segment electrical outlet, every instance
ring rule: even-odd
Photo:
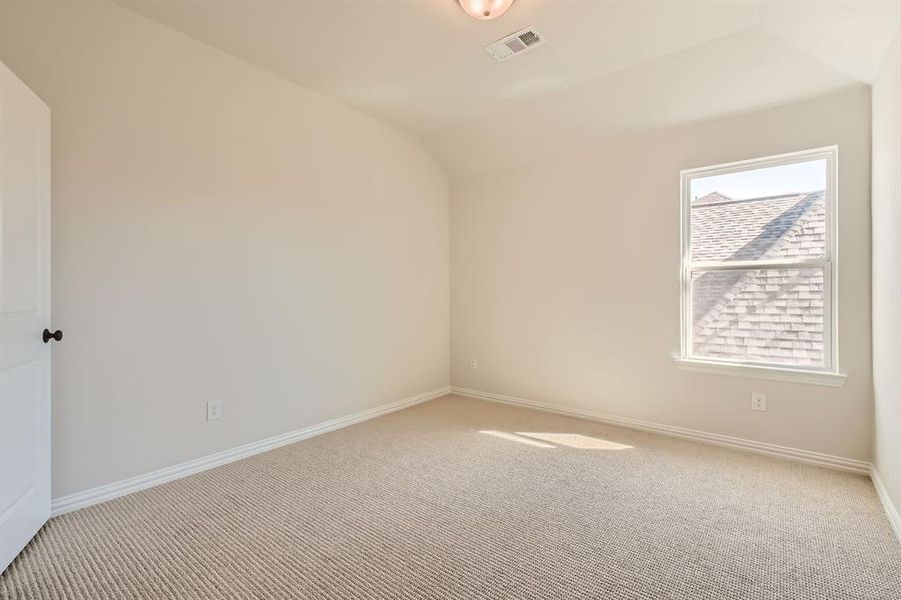
[[[473,356],[470,360],[470,368],[473,370],[478,370],[479,367],[478,362],[478,358],[474,357]]]
[[[222,418],[222,400],[212,400],[207,402],[207,419],[208,421],[220,419]]]
[[[767,411],[767,399],[765,393],[757,392],[752,392],[751,397],[751,409],[758,411]]]

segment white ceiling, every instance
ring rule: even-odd
[[[494,21],[478,21],[466,15],[453,0],[307,0],[295,2],[260,0],[115,0],[134,11],[420,136],[452,178],[521,163],[595,133],[684,122],[795,100],[855,84],[871,82],[901,22],[901,1],[702,1],[517,0],[508,12]],[[548,43],[499,64],[482,50],[485,44],[532,24]]]

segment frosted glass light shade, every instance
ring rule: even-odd
[[[484,20],[492,19],[500,16],[513,4],[514,0],[458,0],[459,4],[467,14],[477,19]]]

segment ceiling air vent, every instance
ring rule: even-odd
[[[500,62],[514,55],[519,54],[544,43],[543,37],[532,27],[527,28],[505,37],[485,47],[486,52]]]

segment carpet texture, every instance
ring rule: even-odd
[[[0,579],[0,599],[42,599],[423,599],[427,598],[616,599],[892,599],[901,599],[901,551],[868,478],[530,410],[450,396],[51,520]]]

